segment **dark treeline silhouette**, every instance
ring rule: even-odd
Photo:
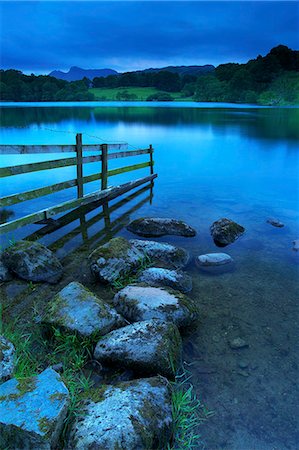
[[[5,101],[74,101],[95,100],[94,94],[89,91],[89,87],[104,88],[152,87],[158,90],[157,94],[151,95],[147,100],[171,100],[171,92],[181,92],[181,97],[200,102],[219,102],[252,103],[271,105],[299,104],[299,51],[294,51],[283,45],[279,45],[271,50],[265,57],[260,56],[243,64],[234,63],[222,64],[209,72],[203,71],[202,75],[182,74],[176,73],[164,70],[158,71],[139,71],[94,78],[92,82],[86,78],[79,81],[68,82],[49,76],[24,75],[21,71],[13,70],[1,71],[0,100]],[[130,92],[124,91],[119,93],[119,100],[135,100]]]

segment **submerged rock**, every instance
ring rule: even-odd
[[[188,264],[190,257],[189,253],[184,249],[179,247],[174,246],[170,244],[153,241],[133,239],[129,241],[135,248],[145,253],[148,258],[155,264],[163,263],[167,264],[168,267],[181,268],[185,267]]]
[[[233,349],[241,349],[247,347],[249,347],[248,346],[247,342],[243,339],[239,337],[237,337],[229,342],[230,347]]]
[[[111,239],[107,244],[99,247],[90,254],[89,258],[91,270],[96,277],[100,279],[101,282],[113,283],[117,278],[135,270],[146,260],[146,255],[130,242],[123,238],[119,237]]]
[[[56,446],[66,416],[69,403],[69,392],[58,374],[50,368],[42,372],[40,375],[22,380],[12,379],[0,385],[0,448],[27,449],[50,450]]]
[[[145,321],[139,322],[111,332],[102,338],[97,345],[94,354],[95,359],[107,364],[125,367],[139,372],[151,374],[160,374],[172,378],[180,365],[182,356],[182,341],[178,329],[175,324],[154,319]]]
[[[7,267],[5,265],[2,259],[2,255],[0,253],[0,282],[3,282],[12,280],[12,275],[9,271]]]
[[[244,227],[229,219],[225,218],[221,218],[213,223],[210,228],[211,234],[216,245],[220,247],[223,247],[234,242],[238,238],[246,231]]]
[[[233,262],[233,260],[228,254],[222,253],[209,253],[211,254],[206,254],[198,256],[196,261],[199,266],[216,266],[228,264],[232,262]]]
[[[293,242],[293,250],[295,251],[299,251],[299,239],[295,240]]]
[[[173,322],[179,327],[185,327],[191,324],[198,316],[198,309],[194,302],[179,292],[169,289],[146,286],[131,285],[126,287],[117,293],[113,300],[114,305],[117,311],[123,315],[128,320],[134,322],[142,321],[152,319],[158,319]]]
[[[280,228],[284,227],[284,224],[277,219],[275,218],[269,218],[268,220],[267,218],[267,223],[271,224],[272,226]]]
[[[8,379],[12,376],[14,368],[14,363],[15,349],[14,345],[3,336],[0,336],[0,383],[7,380]]]
[[[153,267],[144,270],[138,277],[138,281],[148,284],[152,286],[164,286],[179,290],[184,293],[188,292],[192,290],[192,278],[187,274],[181,271],[167,269],[161,268]]]
[[[62,327],[67,330],[77,332],[83,336],[89,336],[95,333],[102,335],[106,334],[112,330],[126,325],[126,321],[111,307],[96,296],[79,282],[71,282],[58,293],[50,304],[46,314],[44,318],[44,322],[53,324]]]
[[[62,265],[53,253],[46,247],[38,242],[22,241],[18,241],[18,242],[4,250],[2,257],[3,262],[8,269],[13,272],[21,278],[29,281],[38,282],[42,282],[57,283],[62,276],[63,270]]]
[[[196,231],[190,226],[184,222],[179,220],[166,218],[140,218],[131,222],[127,227],[128,231],[130,231],[135,234],[146,237],[156,237],[166,235],[175,235],[188,237],[192,237],[196,235]]]
[[[172,415],[171,388],[169,382],[162,376],[125,382],[114,386],[105,386],[101,389],[92,389],[92,398],[88,399],[88,394],[81,411],[82,415],[73,426],[69,448],[78,450],[85,449],[151,449],[166,448],[171,435],[172,425]]]

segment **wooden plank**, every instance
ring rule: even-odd
[[[83,195],[83,175],[82,148],[82,135],[83,134],[79,133],[76,136],[76,160],[77,180],[77,197],[82,199]]]
[[[72,152],[76,151],[76,145],[0,145],[0,154],[30,154],[51,153]],[[125,143],[120,144],[105,144],[108,146],[108,150],[127,150],[129,144]],[[85,151],[100,151],[100,144],[86,144],[83,149]]]
[[[136,150],[128,151],[112,153],[108,154],[108,160],[113,159],[122,158],[124,157],[137,156],[150,153],[150,149],[140,149]]]
[[[103,191],[97,191],[87,195],[82,198],[71,200],[26,216],[4,224],[0,224],[0,234],[15,230],[24,226],[55,215],[61,212],[66,211],[91,202],[100,200],[107,201],[125,193],[132,189],[150,181],[151,181],[158,176],[155,174],[147,177],[140,178],[136,180],[117,186],[109,188]]]
[[[120,168],[115,169],[108,171],[108,175],[109,177],[124,173],[149,167],[151,163],[150,162],[147,162],[143,163],[127,166]]]
[[[108,178],[108,174],[107,176],[108,170],[108,148],[107,144],[103,144],[102,146],[101,144],[102,156],[102,170],[101,185],[101,189],[104,190],[107,188]]]
[[[76,165],[77,160],[75,156],[74,158],[69,158],[47,161],[27,164],[12,166],[5,167],[0,169],[0,178],[5,177],[27,173],[35,172],[37,171],[48,170],[65,167]],[[82,163],[88,163],[97,162],[101,161],[101,155],[96,155],[92,156],[86,156],[82,158]]]

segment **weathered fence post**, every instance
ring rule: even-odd
[[[153,165],[154,167],[153,154],[153,150],[152,145],[149,146],[150,154],[150,174],[153,175],[154,173],[154,169]]]
[[[77,197],[79,198],[83,197],[83,165],[82,144],[82,135],[83,134],[80,133],[76,134],[76,153],[77,161],[76,159],[77,175]]]
[[[103,144],[101,145],[102,155],[102,171],[101,184],[101,188],[102,190],[107,189],[108,177],[108,146],[107,144]]]

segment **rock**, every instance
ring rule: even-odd
[[[91,270],[96,277],[99,278],[101,282],[113,283],[117,278],[135,270],[146,260],[146,255],[130,242],[123,238],[119,237],[111,239],[107,244],[99,247],[90,254],[89,258]]]
[[[92,398],[85,400],[82,409],[82,416],[78,418],[72,429],[70,442],[68,447],[75,450],[90,449],[151,449],[166,448],[171,435],[172,421],[171,387],[167,380],[162,377],[153,377],[126,382],[113,386],[105,386],[101,389],[93,389]]]
[[[220,247],[223,247],[234,242],[238,238],[246,231],[244,227],[229,219],[225,218],[221,218],[213,223],[210,228],[211,234],[216,245]]]
[[[165,218],[140,218],[131,222],[127,227],[128,231],[141,236],[148,237],[156,237],[166,235],[175,235],[188,237],[192,237],[196,235],[196,231],[186,223],[182,221],[173,219]]]
[[[129,322],[135,322],[153,319],[159,319],[163,321],[168,321],[173,322],[179,327],[188,327],[198,316],[198,310],[194,302],[179,292],[169,289],[146,286],[129,285],[117,293],[113,299],[113,303],[117,311],[125,317]]]
[[[2,259],[2,255],[0,255],[0,282],[3,282],[12,280],[12,275],[9,271],[7,267],[5,265]]]
[[[161,262],[167,264],[168,267],[179,268],[183,268],[188,264],[190,257],[189,253],[185,249],[168,244],[154,241],[133,239],[128,241],[135,246],[138,250],[143,251],[146,255],[154,264],[161,263]]]
[[[55,447],[58,441],[61,430],[62,430],[69,403],[69,394],[67,389],[60,377],[55,371],[50,368],[44,371],[38,376],[20,380],[14,378],[0,385],[0,448],[27,449],[49,450]]]
[[[3,261],[6,267],[23,279],[35,282],[42,282],[57,283],[62,276],[63,270],[62,265],[52,252],[47,247],[37,242],[23,241],[19,241],[3,251]]]
[[[248,368],[249,364],[249,362],[245,360],[240,360],[238,364],[238,365],[241,369],[245,369]]]
[[[211,254],[206,254],[198,256],[197,261],[196,261],[199,266],[216,266],[228,264],[232,262],[233,260],[228,254],[224,253],[209,253]]]
[[[247,347],[249,347],[248,346],[247,342],[243,339],[239,337],[237,337],[229,342],[230,347],[233,349],[241,349]]]
[[[295,240],[293,242],[293,250],[295,251],[299,251],[299,239]]]
[[[57,294],[49,305],[43,320],[46,323],[50,323],[63,328],[69,331],[75,331],[83,336],[89,336],[95,333],[103,336],[112,330],[126,325],[126,321],[112,308],[97,297],[83,285],[77,282],[72,282],[66,286]]]
[[[178,329],[175,324],[154,319],[140,322],[129,325],[119,330],[112,331],[101,339],[97,345],[94,354],[95,359],[99,360],[100,362],[132,369],[138,372],[153,374],[160,374],[171,378],[180,366],[182,354],[182,341]]]
[[[166,269],[162,268],[153,267],[144,270],[138,277],[138,281],[141,282],[146,283],[152,286],[167,286],[185,293],[192,290],[192,278],[184,272],[175,270]]]
[[[14,360],[15,350],[14,345],[3,336],[0,336],[0,382],[2,382],[8,380],[12,376],[14,368]]]
[[[268,220],[267,218],[267,223],[271,224],[272,226],[280,228],[284,227],[284,224],[277,219],[275,218],[269,218]]]

